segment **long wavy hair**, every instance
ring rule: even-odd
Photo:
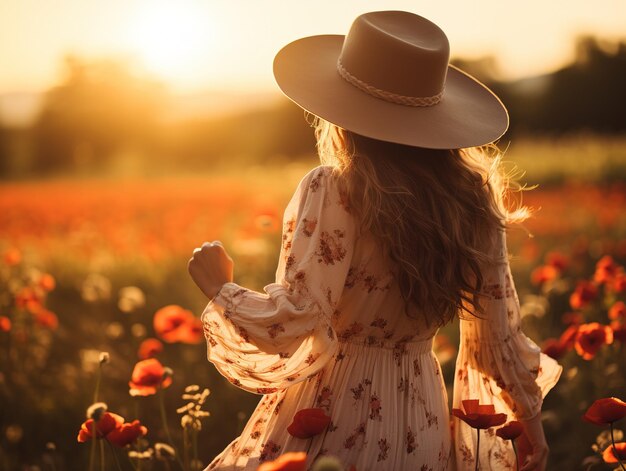
[[[439,150],[420,148],[375,140],[348,131],[318,118],[313,119],[317,142],[317,148],[321,163],[332,167],[351,208],[360,222],[361,232],[369,231],[380,244],[395,268],[394,274],[405,302],[405,313],[411,316],[410,311],[420,312],[429,326],[434,319],[436,326],[443,326],[457,316],[464,318],[464,311],[480,318],[483,281],[481,266],[495,262],[493,248],[498,239],[498,231],[503,230],[512,222],[519,222],[527,217],[529,210],[518,202],[514,210],[509,210],[512,189],[523,189],[510,174],[504,172],[501,163],[502,154],[495,145],[478,148]]]

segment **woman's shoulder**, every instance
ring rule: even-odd
[[[316,192],[321,186],[334,186],[337,177],[332,166],[328,165],[318,165],[307,172],[302,178],[298,186],[304,190]]]
[[[297,192],[299,195],[300,200],[318,200],[323,202],[323,207],[334,206],[340,206],[347,213],[351,213],[348,196],[345,185],[346,183],[342,176],[335,167],[328,165],[320,165],[308,171],[304,177],[300,181]]]
[[[321,178],[328,177],[334,175],[334,167],[327,165],[319,165],[309,170],[303,177],[301,181],[310,180],[317,178]]]

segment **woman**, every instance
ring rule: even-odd
[[[439,328],[459,315],[461,339],[456,366],[453,407],[460,408],[463,400],[475,399],[524,424],[524,437],[531,445],[523,471],[545,469],[548,449],[539,417],[543,398],[558,380],[563,367],[547,356],[520,329],[519,304],[509,267],[504,228],[520,214],[507,211],[503,203],[507,185],[498,168],[499,157],[481,147],[498,139],[508,127],[508,116],[502,103],[478,81],[448,64],[449,50],[446,35],[432,22],[409,12],[367,12],[356,19],[347,36],[317,36],[301,39],[284,47],[275,58],[274,72],[282,92],[315,116],[320,164],[303,178],[284,213],[283,242],[275,280],[261,294],[233,283],[233,264],[219,240],[196,249],[189,265],[190,275],[210,300],[202,316],[210,360],[231,383],[264,396],[240,435],[206,469],[251,469],[288,451],[306,451],[308,466],[321,454],[333,455],[355,470],[474,470],[477,432],[449,413],[447,393],[432,341]],[[512,445],[490,431],[481,433],[479,452],[480,469],[515,469]],[[291,424],[296,413],[311,409],[321,416],[321,429],[305,435]]]

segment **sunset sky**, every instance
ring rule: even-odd
[[[345,34],[355,16],[366,11],[393,9],[413,11],[434,21],[449,35],[453,56],[477,57],[492,54],[496,56],[505,77],[511,78],[531,75],[551,70],[566,62],[573,55],[573,40],[578,34],[588,33],[609,39],[615,39],[626,36],[626,3],[622,0],[528,0],[515,2],[498,0],[418,1],[375,1],[319,0],[308,2],[293,0],[182,0],[167,2],[155,0],[0,0],[0,93],[44,91],[59,78],[61,59],[67,52],[87,57],[122,56],[159,77],[177,92],[193,93],[209,89],[265,91],[274,89],[271,67],[273,56],[283,45],[299,37],[326,33]]]

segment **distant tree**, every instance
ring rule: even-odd
[[[553,74],[543,99],[545,113],[539,116],[536,123],[537,127],[561,132],[576,129],[586,129],[612,133],[626,131],[626,44],[622,43],[607,45],[592,37],[580,37],[577,43],[575,62]]]
[[[0,177],[4,177],[9,173],[10,165],[8,148],[8,132],[6,128],[0,123]]]
[[[280,99],[272,108],[254,109],[227,117],[219,116],[206,119],[197,119],[176,123],[163,135],[161,151],[176,157],[176,161],[192,168],[208,168],[217,163],[263,163],[278,157],[292,158],[315,153],[315,142],[313,130],[307,122],[303,110],[287,99]]]
[[[208,168],[217,163],[241,162],[248,163],[268,161],[278,156],[309,156],[315,151],[313,133],[300,108],[285,99],[268,108],[246,110],[240,114],[162,123],[169,97],[164,87],[156,82],[135,76],[129,64],[111,60],[88,61],[68,55],[65,60],[65,74],[61,83],[46,94],[43,107],[32,133],[34,170],[48,173],[86,167],[90,169],[100,169],[117,151],[130,147],[149,157],[144,160],[144,169],[152,166],[158,161],[161,170],[182,166],[187,169]],[[568,133],[584,129],[596,132],[620,133],[626,130],[626,43],[607,43],[591,37],[580,37],[577,42],[576,57],[572,63],[553,73],[512,81],[502,81],[495,58],[489,56],[476,59],[454,59],[453,63],[482,81],[499,96],[508,108],[511,124],[509,133]],[[0,172],[5,162],[2,158],[2,133],[0,129]]]
[[[495,82],[490,85],[507,106],[511,116],[511,128],[513,132],[561,134],[585,130],[603,133],[620,133],[626,130],[626,44],[621,42],[613,43],[606,43],[592,37],[580,37],[577,41],[575,58],[572,63],[551,74],[527,78],[512,82]]]
[[[515,81],[503,81],[499,79],[497,64],[493,58],[486,57],[473,60],[455,59],[453,63],[482,81],[500,97],[507,107],[511,118],[511,132],[523,131],[533,133],[564,133],[585,130],[606,133],[618,133],[626,131],[626,57],[626,42],[609,42],[588,36],[581,36],[577,40],[575,48],[576,52],[574,61],[554,73],[520,79]]]
[[[105,162],[116,150],[125,145],[146,146],[153,137],[158,124],[166,95],[164,87],[156,82],[134,76],[128,64],[119,61],[103,60],[89,62],[73,56],[67,56],[64,63],[65,76],[61,83],[47,92],[41,112],[34,127],[35,159],[35,170],[46,173],[71,169],[81,165],[97,167]]]
[[[500,69],[497,59],[493,56],[484,56],[474,59],[470,59],[458,57],[450,59],[451,64],[459,68],[485,83],[492,83],[496,81],[500,75]]]

